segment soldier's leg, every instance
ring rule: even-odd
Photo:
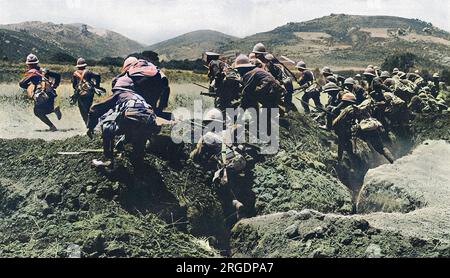
[[[287,93],[284,100],[285,100],[285,105],[288,112],[291,109],[292,105],[292,100],[294,91],[294,87],[293,86],[292,81],[285,83],[285,88]]]
[[[375,150],[386,158],[391,164],[394,163],[394,158],[392,154],[388,148],[383,145],[381,138],[378,132],[376,131],[372,132],[366,136],[367,140]]]
[[[329,131],[330,130],[332,129],[332,125],[334,118],[335,120],[335,115],[333,114],[332,113],[334,107],[330,106],[328,106],[326,110],[327,110],[328,113],[326,113],[326,127]]]
[[[80,113],[85,124],[87,124],[88,119],[88,115],[94,99],[94,94],[82,97],[81,96],[78,100],[78,104]]]
[[[36,106],[34,108],[34,113],[36,117],[37,117],[43,122],[52,130],[56,130],[56,128],[54,125],[47,116],[48,113],[45,112],[47,112],[46,110]]]
[[[320,109],[323,108],[323,104],[321,103],[320,96],[320,92],[314,92],[312,96],[314,102],[316,107]]]
[[[302,98],[302,105],[304,109],[305,113],[309,114],[310,113],[310,109],[309,104],[308,106],[310,100],[310,96],[309,93],[305,92]]]
[[[114,141],[116,132],[115,123],[109,122],[103,124],[102,129],[102,135],[103,153],[106,160],[105,163],[108,164],[110,163],[113,168],[114,158],[114,149],[115,145]]]

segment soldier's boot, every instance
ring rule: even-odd
[[[56,114],[58,120],[61,120],[62,118],[62,114],[59,106],[54,109],[54,113]]]
[[[239,201],[235,199],[235,200],[232,201],[232,204],[236,211],[237,218],[238,220],[242,219],[244,215],[243,214],[244,205]]]
[[[387,147],[384,147],[383,150],[383,156],[392,164],[394,163],[394,159],[395,160],[393,155]]]

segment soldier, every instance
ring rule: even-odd
[[[383,82],[384,83],[387,79],[391,77],[388,71],[383,71],[380,76],[380,77]]]
[[[366,98],[366,93],[364,89],[360,86],[358,84],[353,78],[347,78],[344,82],[344,89],[349,92],[353,93],[356,97],[356,104],[358,105],[362,103],[367,97]]]
[[[45,69],[41,69],[39,65],[39,61],[36,55],[30,53],[26,60],[27,71],[24,78],[20,81],[19,86],[22,88],[27,90],[29,98],[34,100],[34,115],[37,117],[49,127],[49,131],[55,132],[57,129],[47,116],[52,113],[56,115],[58,120],[61,120],[62,116],[59,106],[55,108],[55,100],[57,96],[56,90],[60,84],[61,78],[60,74]]]
[[[251,64],[247,56],[241,55],[236,58],[235,67],[243,78],[243,90],[240,103],[243,109],[254,108],[258,109],[260,104],[262,108],[278,108],[280,103],[281,96],[284,92],[283,88],[273,76],[268,72],[260,68],[256,68],[253,64]]]
[[[389,126],[399,134],[403,136],[407,135],[409,122],[410,118],[410,114],[406,102],[392,93],[385,93],[386,104],[386,108],[385,112],[386,118],[389,122]]]
[[[238,219],[242,218],[244,211],[244,206],[237,198],[235,194],[236,187],[239,186],[238,179],[239,174],[243,172],[246,166],[246,161],[239,148],[233,146],[234,127],[228,127],[225,131],[219,130],[209,131],[201,137],[195,148],[191,153],[190,158],[197,163],[201,162],[206,167],[215,170],[213,182],[219,186],[219,194],[223,203],[224,210],[227,211],[231,208],[234,208]],[[204,121],[206,127],[209,123],[216,122],[222,124],[224,123],[222,112],[217,109],[213,109],[206,114]]]
[[[398,75],[398,74],[400,71],[398,68],[394,68],[392,74],[393,76]]]
[[[320,95],[321,91],[317,83],[315,83],[315,79],[314,75],[311,71],[306,68],[306,63],[302,61],[297,63],[296,67],[299,71],[301,75],[300,79],[298,82],[300,89],[304,91],[304,94],[302,98],[302,105],[304,109],[305,113],[309,114],[310,110],[309,103],[312,98],[316,107],[320,109],[324,108],[322,102],[321,104]]]
[[[142,96],[145,100],[154,110],[157,115],[161,115],[165,108],[167,108],[170,96],[170,88],[168,79],[161,70],[151,63],[145,60],[139,60],[133,56],[126,59],[122,68],[122,73],[113,80],[113,88],[119,78],[126,76],[132,79],[134,86],[134,92]]]
[[[333,127],[338,137],[338,161],[342,160],[344,151],[347,152],[351,159],[357,159],[353,149],[356,142],[352,143],[352,138],[358,137],[370,144],[376,151],[384,156],[390,163],[394,163],[394,158],[391,152],[382,143],[380,135],[380,131],[383,127],[380,122],[372,118],[365,118],[357,106],[353,105],[356,97],[346,94],[344,99],[348,104],[342,111],[338,117],[333,122]]]
[[[74,93],[71,97],[71,104],[79,103],[78,105],[83,121],[87,124],[89,110],[93,103],[94,99],[95,92],[95,88],[100,88],[101,76],[87,69],[87,64],[84,58],[79,58],[76,65],[77,69],[73,74],[72,79],[72,86],[74,90]]]
[[[332,128],[332,123],[335,117],[339,114],[342,107],[341,102],[342,104],[341,95],[341,89],[334,83],[330,82],[323,87],[323,91],[329,95],[329,98],[328,103],[326,107],[326,122],[325,127],[320,127],[329,130],[333,129]]]
[[[352,127],[356,121],[357,117],[357,110],[353,108],[354,103],[355,105],[356,98],[353,94],[347,93],[342,98],[343,108],[338,115],[332,122],[332,127],[338,137],[338,161],[342,161],[343,157],[344,151],[348,153],[348,155],[353,159],[357,157],[354,154],[352,140],[353,136],[352,131]]]
[[[293,79],[294,79],[292,75],[272,54],[265,54],[265,60],[267,61],[266,66],[266,70],[274,76],[277,81],[282,84],[286,91],[286,94],[284,98],[284,102],[286,110],[287,111],[291,110],[292,106],[292,96],[294,92]]]
[[[440,77],[439,73],[435,73],[434,75],[433,73],[433,80],[429,86],[430,88],[431,86],[431,93],[433,97],[437,98],[440,92]]]
[[[252,53],[255,57],[256,58],[260,60],[264,63],[264,67],[266,62],[265,56],[270,53],[268,53],[266,48],[264,44],[260,43],[257,43],[254,47]]]
[[[128,75],[124,75],[116,80],[113,90],[113,95],[101,102],[92,106],[88,116],[88,130],[87,135],[93,139],[94,129],[97,125],[101,126],[105,161],[92,161],[96,167],[114,168],[114,158],[115,138],[118,136],[124,136],[126,142],[133,144],[133,153],[131,159],[132,163],[136,166],[140,166],[143,161],[143,157],[145,149],[145,144],[151,135],[157,132],[156,121],[156,116],[152,107],[147,103],[143,97],[135,93],[135,86],[132,79]]]
[[[385,118],[386,100],[384,96],[384,92],[392,92],[390,88],[384,85],[383,81],[380,77],[376,77],[374,70],[369,68],[363,73],[366,79],[370,85],[369,94],[374,101],[375,109],[374,107],[373,115],[376,119],[382,123],[384,127],[387,127],[387,122]]]

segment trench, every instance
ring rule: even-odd
[[[377,168],[382,165],[390,163],[381,155],[377,153],[371,146],[370,148],[371,152],[360,154],[358,163],[352,162],[347,158],[343,165],[336,165],[335,169],[339,179],[342,183],[348,187],[352,194],[353,208],[353,214],[357,214],[356,207],[357,198],[364,184],[365,177],[370,170]],[[384,143],[391,151],[396,161],[397,160],[408,155],[414,149],[415,145],[411,137],[399,137]],[[362,144],[361,140],[357,143]]]

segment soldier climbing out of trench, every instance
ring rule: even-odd
[[[316,107],[320,109],[324,107],[323,106],[320,99],[321,89],[318,83],[316,83],[314,75],[311,71],[307,69],[305,61],[299,61],[296,66],[301,75],[299,82],[298,81],[300,88],[298,89],[305,92],[302,98],[302,105],[304,109],[305,113],[309,114],[310,112],[309,103],[312,98]]]
[[[112,81],[112,87],[114,88],[118,80],[123,77],[129,77],[133,82],[133,91],[143,97],[146,102],[152,107],[158,116],[162,116],[165,109],[168,107],[171,89],[170,90],[169,80],[161,70],[153,64],[151,62],[131,56],[125,60],[120,74]]]
[[[223,203],[224,211],[228,214],[233,208],[238,220],[244,216],[244,205],[238,199],[235,193],[237,185],[239,187],[238,178],[239,174],[243,172],[246,166],[246,160],[243,154],[244,148],[241,146],[236,147],[233,143],[232,139],[235,133],[236,127],[230,126],[223,130],[224,121],[222,112],[217,109],[212,109],[206,114],[203,122],[205,129],[208,128],[207,132],[199,140],[195,148],[191,153],[190,158],[197,163],[202,163],[205,167],[213,169],[215,173],[212,179],[213,183],[218,186],[219,190],[218,192]]]
[[[370,114],[365,114],[363,109],[355,105],[356,101],[356,97],[351,93],[347,93],[341,98],[345,106],[341,113],[333,122],[333,127],[338,137],[338,160],[341,161],[343,157],[344,151],[346,151],[352,160],[357,159],[354,149],[356,146],[356,142],[355,138],[359,138],[371,145],[375,150],[386,158],[390,163],[394,163],[394,157],[388,148],[383,145],[380,134],[384,126],[377,120],[373,118],[372,119]]]
[[[71,104],[76,104],[77,102],[83,121],[87,124],[89,110],[92,105],[94,100],[94,96],[97,92],[97,90],[100,90],[98,94],[104,93],[104,88],[102,91],[100,88],[101,80],[101,76],[87,69],[87,64],[85,58],[79,58],[76,65],[77,69],[73,74],[72,79],[72,86],[74,90],[74,93],[71,97]]]
[[[92,161],[96,167],[114,168],[114,150],[116,146],[115,140],[119,135],[122,139],[118,141],[122,144],[116,144],[122,147],[127,143],[131,143],[133,147],[133,151],[131,159],[132,163],[138,167],[142,164],[145,151],[145,145],[150,136],[158,132],[157,121],[157,117],[151,105],[147,103],[143,97],[136,93],[134,81],[127,73],[116,79],[113,90],[113,95],[101,102],[91,107],[88,118],[88,130],[87,135],[91,138],[93,138],[95,126],[100,125],[102,132],[103,146],[105,161]],[[155,66],[149,66],[141,69],[141,73],[151,76],[155,76],[158,72]]]
[[[209,91],[209,96],[215,97],[215,106],[223,112],[228,108],[235,108],[236,103],[239,98],[241,89],[240,77],[238,73],[230,68],[229,65],[219,59],[220,58],[220,54],[209,52],[204,53],[204,59],[208,66],[208,77],[210,82]]]
[[[56,90],[61,82],[61,78],[60,74],[45,69],[41,69],[37,55],[29,54],[26,60],[27,71],[24,78],[20,81],[19,86],[22,88],[27,90],[28,97],[34,100],[34,114],[49,127],[49,131],[57,131],[56,127],[47,116],[52,113],[56,115],[58,120],[61,120],[62,114],[59,106],[55,107],[55,100],[57,96]]]

